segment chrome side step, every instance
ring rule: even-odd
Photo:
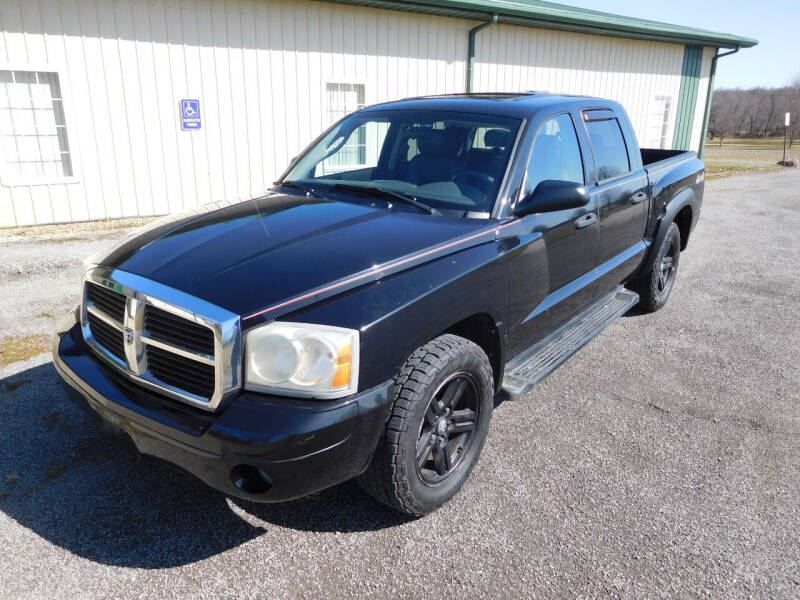
[[[503,393],[510,400],[517,399],[529,392],[534,385],[543,379],[615,320],[626,312],[640,300],[638,294],[620,286],[611,293],[592,304],[580,313],[573,317],[547,336],[523,352],[506,365],[502,388]]]

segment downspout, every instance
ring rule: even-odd
[[[711,105],[713,98],[714,78],[718,59],[727,56],[737,53],[741,49],[737,45],[733,50],[720,54],[717,48],[711,64],[703,123],[702,128],[701,141],[698,155],[701,159],[704,154],[709,122]]]
[[[469,30],[468,39],[468,56],[466,80],[466,89],[467,93],[472,93],[473,89],[474,66],[475,54],[475,38],[477,33],[483,29],[495,24],[498,20],[498,14],[492,14],[491,19],[488,21],[478,25]]]

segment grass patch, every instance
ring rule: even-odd
[[[772,172],[781,169],[776,163],[783,158],[783,138],[727,138],[720,147],[717,140],[707,140],[705,149],[704,160],[706,167],[706,174],[709,179],[717,179],[745,173]],[[796,146],[791,149],[787,149],[787,157],[800,154],[800,147]]]
[[[160,217],[154,216],[152,217],[142,217],[115,219],[107,219],[83,222],[19,227],[0,229],[0,237],[28,237],[57,234],[74,234],[120,230],[139,227],[147,224]],[[53,240],[54,244],[66,240],[78,241],[90,239],[80,235],[74,235],[69,237]]]
[[[72,242],[86,241],[90,241],[92,239],[90,237],[83,235],[68,235],[51,238],[46,238],[35,240],[35,243],[42,244],[58,244]]]
[[[51,341],[50,336],[43,334],[36,334],[27,336],[7,338],[0,340],[0,369],[16,362],[27,360],[42,353],[46,352],[50,349]]]
[[[782,167],[776,166],[748,166],[725,164],[714,164],[710,165],[706,162],[706,179],[711,180],[724,178],[747,173],[760,173],[773,172],[778,170]]]

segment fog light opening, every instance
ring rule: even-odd
[[[230,473],[231,480],[237,488],[247,493],[256,495],[264,493],[270,490],[272,486],[272,482],[266,473],[251,465],[243,464],[234,467]]]

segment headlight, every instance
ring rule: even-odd
[[[245,343],[246,365],[245,389],[293,396],[329,399],[346,396],[357,391],[359,356],[359,331],[337,327],[299,323],[273,322],[247,332]]]

